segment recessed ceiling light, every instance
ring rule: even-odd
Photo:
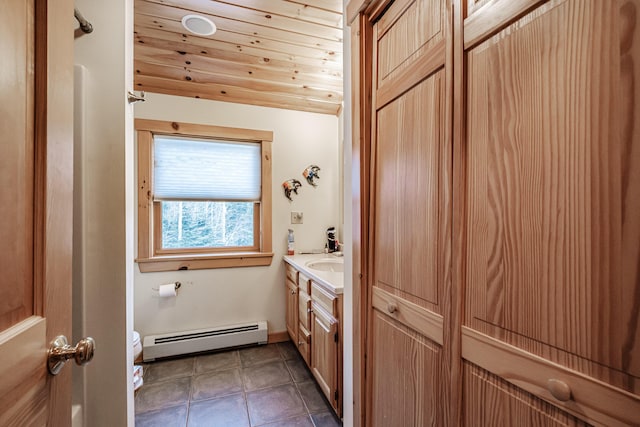
[[[211,35],[215,33],[217,29],[215,24],[209,19],[203,16],[190,14],[191,15],[185,15],[182,19],[182,24],[185,29],[194,34],[201,36],[207,36]]]

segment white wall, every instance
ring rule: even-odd
[[[153,273],[141,273],[135,266],[135,328],[142,335],[171,332],[257,320],[268,320],[270,333],[286,331],[283,256],[286,252],[287,228],[294,228],[296,251],[324,248],[328,226],[340,227],[340,175],[338,118],[334,116],[148,93],[146,102],[136,104],[135,111],[136,118],[176,121],[273,131],[274,139],[272,147],[273,229],[273,245],[274,257],[271,266]],[[161,284],[180,280],[182,286],[177,297],[169,299],[159,299],[154,289]],[[300,174],[310,164],[317,164],[321,169],[317,188],[311,187]],[[293,194],[291,203],[283,194],[282,182],[294,177],[303,183],[298,195]],[[290,214],[292,210],[304,212],[304,224],[290,225]]]
[[[133,426],[132,340],[133,284],[132,280],[133,260],[133,193],[135,189],[133,170],[133,111],[126,101],[126,90],[132,86],[133,0],[76,0],[76,6],[93,25],[94,31],[75,40],[75,62],[86,67],[86,81],[84,99],[84,125],[75,129],[85,129],[76,145],[74,199],[74,299],[74,339],[89,335],[96,339],[96,352],[93,361],[83,368],[74,367],[74,375],[83,380],[75,383],[75,403],[83,404],[85,426]]]

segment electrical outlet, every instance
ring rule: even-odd
[[[291,224],[303,224],[303,212],[293,211],[291,213]]]

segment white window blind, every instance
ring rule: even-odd
[[[222,201],[259,201],[261,196],[261,148],[260,143],[234,142],[155,135],[154,140],[154,161],[153,178],[154,200],[199,200]]]

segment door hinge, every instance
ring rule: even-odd
[[[334,395],[334,399],[337,401],[339,398],[339,394],[338,390],[335,390]]]
[[[339,339],[338,338],[338,333],[337,331],[334,335],[334,342],[338,343]]]

